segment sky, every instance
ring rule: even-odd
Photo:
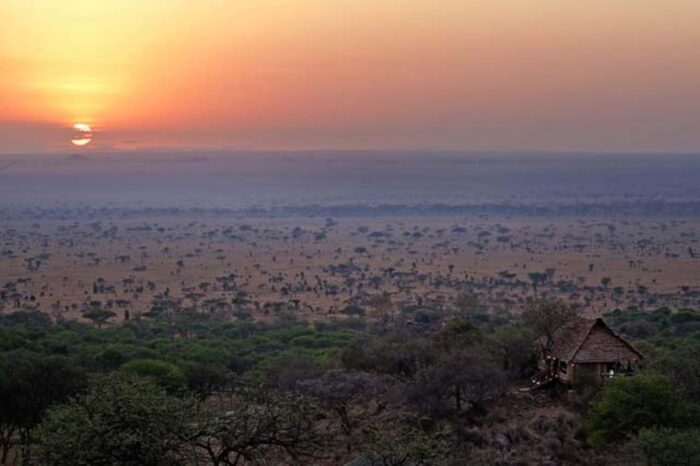
[[[0,153],[84,151],[123,149],[409,149],[700,152],[700,3],[695,0],[218,0],[1,0],[0,5]],[[95,132],[91,143],[81,148],[71,146],[73,124],[89,124]]]

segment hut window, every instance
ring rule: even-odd
[[[564,361],[560,361],[559,366],[560,364],[560,372],[565,373],[567,372],[567,363]]]

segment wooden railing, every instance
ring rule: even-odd
[[[538,373],[530,379],[533,384],[535,389],[542,388],[558,379],[559,378],[557,374],[553,374],[550,370],[546,369]]]

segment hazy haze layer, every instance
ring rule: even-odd
[[[0,158],[0,201],[3,207],[63,207],[178,208],[233,209],[361,205],[366,206],[390,205],[425,206],[435,205],[550,205],[630,203],[678,202],[685,203],[700,202],[700,158],[692,155],[560,154],[484,154],[367,152],[259,153],[205,153],[172,155],[139,153],[84,156],[7,156]]]

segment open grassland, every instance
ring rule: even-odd
[[[477,296],[484,305],[516,312],[526,299],[536,294],[556,295],[579,304],[592,315],[617,307],[697,306],[700,299],[700,252],[697,220],[606,219],[487,217],[422,217],[219,219],[208,217],[193,218],[169,217],[92,221],[15,222],[1,226],[0,278],[4,287],[0,305],[5,311],[36,308],[65,317],[79,317],[81,312],[94,307],[109,307],[122,317],[125,312],[146,312],[155,298],[167,298],[219,312],[244,311],[261,320],[285,307],[306,320],[345,314],[367,295],[387,293],[395,307],[410,304],[446,304],[463,294]]]

